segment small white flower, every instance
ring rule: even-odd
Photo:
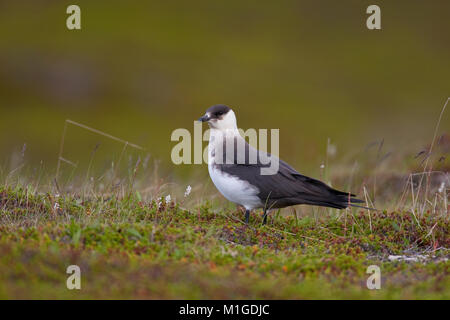
[[[320,166],[321,169],[324,169],[325,167],[324,163],[323,165],[322,163]]]
[[[53,209],[56,210],[58,210],[60,207],[58,202],[55,202]]]
[[[157,200],[158,205],[158,209],[160,209],[162,205],[162,197],[159,197]]]
[[[165,203],[168,204],[171,202],[171,196],[169,195],[168,194],[165,198]]]
[[[188,195],[190,194],[192,189],[190,185],[188,185],[184,194],[184,197],[190,196]]]

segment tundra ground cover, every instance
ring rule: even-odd
[[[35,194],[25,188],[1,187],[0,195],[0,298],[77,298],[212,299],[282,299],[345,298],[368,299],[374,298],[403,299],[433,298],[450,299],[449,229],[447,216],[426,212],[419,217],[405,211],[393,212],[372,212],[369,216],[365,210],[342,211],[338,214],[298,219],[294,216],[272,215],[267,226],[261,226],[261,215],[255,213],[249,226],[242,223],[243,213],[238,210],[216,210],[206,203],[188,211],[172,201],[143,201],[138,193],[130,193],[124,197],[102,197],[85,199],[72,195],[56,197],[50,194]],[[82,290],[68,290],[66,286],[66,267],[73,264],[80,266],[82,277]],[[382,279],[381,290],[367,290],[366,281],[369,276],[366,272],[368,265],[380,266]],[[388,258],[393,255],[420,256],[416,261]]]

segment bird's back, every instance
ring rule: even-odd
[[[302,175],[284,161],[268,153],[256,149],[251,146],[240,136],[233,136],[233,145],[228,140],[228,145],[223,141],[222,163],[215,165],[220,166],[220,170],[228,175],[236,177],[247,182],[258,189],[258,196],[265,208],[279,208],[299,204],[306,204],[330,207],[342,209],[347,207],[349,203],[359,203],[363,201],[353,198],[354,195],[336,190],[330,187],[321,181]],[[275,174],[269,175],[261,173],[261,169],[269,167],[271,164],[266,162],[268,158],[271,161],[278,161],[278,170]],[[238,150],[237,145],[244,144],[240,155],[238,152],[228,152],[227,147],[234,145],[234,151]],[[216,154],[216,159],[221,156]]]

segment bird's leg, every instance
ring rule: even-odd
[[[250,210],[246,210],[245,215],[245,223],[248,224],[249,222],[250,214]]]
[[[262,226],[263,224],[264,226],[267,222],[267,209],[264,209],[263,218]]]

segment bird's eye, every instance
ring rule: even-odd
[[[220,116],[224,114],[222,113],[224,112],[220,111],[215,114],[218,116]]]

